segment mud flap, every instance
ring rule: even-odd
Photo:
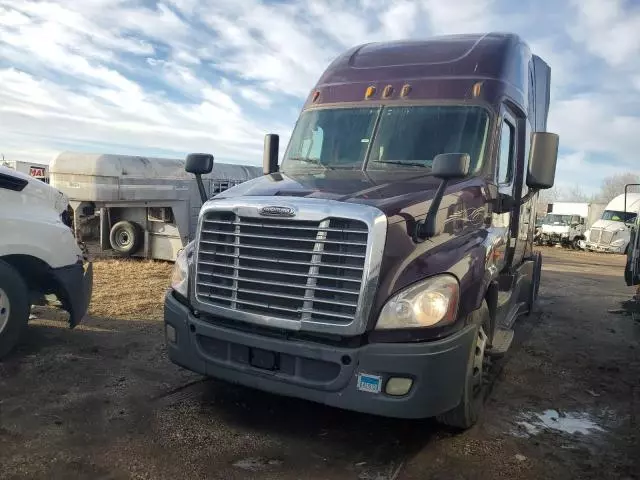
[[[624,273],[625,283],[630,286],[640,285],[640,241],[638,227],[634,227],[631,231],[630,241],[627,253],[627,260]]]
[[[61,302],[64,309],[70,314],[69,321],[70,328],[74,328],[82,320],[86,313],[92,296],[93,278],[93,272],[92,263],[88,262],[84,263],[80,262],[73,265],[51,270],[57,281],[57,289],[56,294]]]

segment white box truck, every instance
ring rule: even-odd
[[[536,236],[537,243],[549,245],[560,244],[564,246],[570,246],[574,248],[580,248],[585,239],[585,232],[589,227],[602,213],[604,209],[604,204],[589,202],[555,202],[548,205],[548,212],[543,218],[538,232]]]
[[[77,243],[65,215],[69,200],[62,192],[30,176],[0,165],[0,257],[0,359],[7,355],[19,340],[28,322],[31,305],[36,303],[46,295],[55,295],[64,310],[69,311],[69,324],[72,329],[81,321],[87,310],[92,292],[92,266]]]

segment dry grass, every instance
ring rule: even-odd
[[[95,260],[93,265],[94,273],[93,293],[89,311],[90,316],[127,319],[162,320],[164,295],[169,285],[172,263],[146,260]]]

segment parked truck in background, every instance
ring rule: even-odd
[[[582,248],[581,245],[585,240],[585,232],[600,216],[604,210],[605,205],[599,203],[585,202],[555,202],[548,205],[548,213],[542,219],[540,226],[539,233],[536,237],[536,243],[540,245],[558,245],[569,246],[573,248]]]
[[[582,245],[586,250],[593,251],[613,253],[626,254],[628,250],[630,239],[631,229],[636,220],[638,212],[640,208],[640,193],[628,193],[627,195],[623,194],[618,195],[607,204],[601,218],[596,221],[585,233],[586,239]]]
[[[32,177],[0,165],[0,359],[7,355],[18,342],[27,325],[32,304],[40,303],[45,295],[55,295],[64,310],[69,311],[69,324],[73,328],[81,321],[88,307],[92,291],[92,266],[77,244],[65,214],[68,204],[66,196],[54,188]]]
[[[331,63],[305,102],[282,161],[278,166],[278,136],[265,137],[264,176],[234,187],[205,202],[200,211],[196,238],[179,253],[172,276],[172,289],[166,294],[164,316],[168,355],[173,362],[195,372],[279,394],[302,398],[346,409],[393,417],[420,418],[436,416],[448,425],[466,429],[476,422],[482,409],[489,359],[504,354],[511,344],[515,319],[533,308],[540,284],[542,256],[532,248],[538,191],[553,186],[559,137],[546,131],[551,68],[515,34],[439,36],[428,40],[365,44],[349,50]],[[189,156],[185,167],[198,178],[212,169],[212,156],[195,154]]]
[[[184,159],[158,158],[111,154],[72,152],[63,152],[51,162],[51,184],[68,196],[70,200],[70,214],[76,236],[95,254],[125,257],[140,257],[174,261],[177,254],[194,236],[201,203],[198,187],[184,169]],[[230,187],[261,175],[261,168],[254,166],[219,163],[202,181],[207,195],[213,196]]]

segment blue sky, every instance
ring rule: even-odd
[[[260,163],[264,133],[277,132],[287,141],[303,100],[327,64],[341,51],[360,43],[452,33],[495,31],[512,31],[521,35],[552,67],[552,104],[548,129],[560,133],[561,147],[557,179],[560,186],[580,185],[587,192],[596,190],[603,176],[626,171],[640,172],[640,4],[626,0],[588,0],[557,2],[549,0],[315,0],[304,1],[270,0],[62,0],[56,1],[0,0],[0,151],[6,158],[48,161],[63,149],[180,157],[191,151],[212,152],[218,161]]]

